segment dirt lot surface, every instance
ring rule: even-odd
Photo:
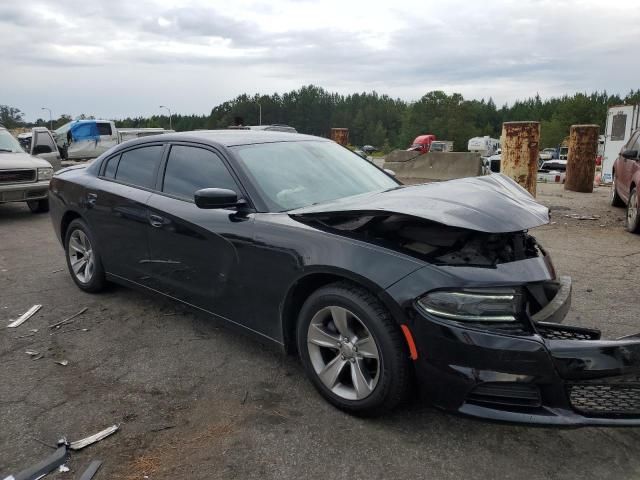
[[[38,314],[17,329],[0,328],[0,479],[44,457],[51,451],[35,439],[54,444],[61,435],[76,440],[118,422],[120,432],[70,457],[71,473],[56,473],[46,478],[75,478],[94,457],[106,462],[95,479],[377,479],[400,478],[458,479],[512,478],[543,479],[640,479],[640,429],[585,428],[561,429],[492,424],[452,415],[415,403],[384,418],[367,420],[349,417],[325,403],[306,380],[298,362],[171,303],[117,286],[98,296],[78,291],[66,270],[63,254],[46,215],[33,215],[23,205],[0,205],[0,323],[4,325],[36,303],[44,305]],[[556,185],[542,185],[537,198],[552,209],[552,223],[533,232],[552,254],[558,272],[574,278],[573,308],[565,323],[601,328],[606,336],[615,337],[640,331],[638,286],[640,261],[640,237],[623,231],[623,210],[607,207],[608,188],[600,187],[592,194],[569,193]],[[67,326],[52,331],[48,326],[85,308],[89,309]],[[597,216],[597,220],[576,220],[571,215]],[[43,354],[35,360],[24,352],[30,349]],[[69,360],[65,367],[55,360]]]

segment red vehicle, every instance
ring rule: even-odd
[[[640,203],[639,199],[640,179],[640,130],[636,130],[622,150],[614,162],[612,175],[613,181],[611,193],[611,205],[616,206],[627,206],[626,225],[627,230],[633,233],[640,233]]]
[[[436,141],[436,136],[432,134],[421,135],[416,137],[413,142],[411,146],[406,150],[411,151],[417,151],[421,153],[427,153],[429,150],[432,142]]]

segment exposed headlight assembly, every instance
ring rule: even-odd
[[[48,167],[43,167],[45,168],[38,168],[37,171],[37,177],[38,181],[46,180],[50,180],[53,176],[53,169]]]
[[[424,311],[434,316],[449,320],[467,322],[516,322],[518,314],[523,310],[523,296],[517,289],[505,288],[491,289],[440,290],[432,292],[418,299],[417,303]]]

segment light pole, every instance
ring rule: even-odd
[[[257,103],[259,108],[259,125],[261,125],[261,116],[262,118],[261,104],[259,103]]]
[[[160,105],[159,108],[163,108],[167,110],[169,113],[169,130],[172,130],[172,119],[171,121],[172,114],[170,108],[166,106]]]
[[[51,109],[50,109],[46,107],[42,107],[41,110],[47,110],[49,112],[50,122],[50,130],[52,130],[52,113]]]

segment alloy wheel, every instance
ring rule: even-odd
[[[361,400],[367,397],[374,391],[380,376],[380,351],[373,336],[364,324],[353,312],[338,306],[329,306],[323,308],[316,313],[310,322],[307,333],[307,341],[310,360],[315,371],[322,383],[337,396],[347,400]]]
[[[79,229],[75,229],[69,237],[68,254],[73,273],[78,280],[83,283],[89,283],[95,271],[95,259],[91,243],[86,233]]]

